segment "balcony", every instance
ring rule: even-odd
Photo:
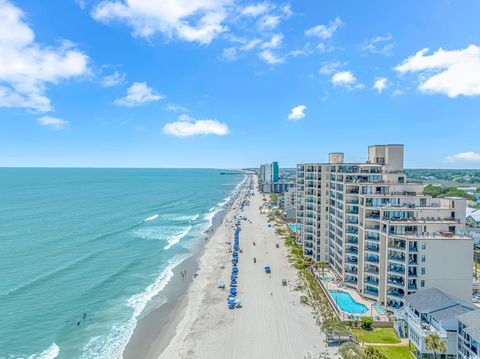
[[[387,281],[389,284],[403,287],[405,286],[405,282],[403,278],[396,277],[392,276],[389,276]]]
[[[357,255],[358,253],[358,249],[354,247],[347,247],[345,251],[345,253],[350,254],[352,254]]]
[[[408,248],[409,252],[418,252],[418,246],[414,246],[410,245]]]
[[[408,289],[411,290],[417,290],[417,284],[415,283],[409,283],[408,285]]]
[[[346,260],[344,261],[347,263],[353,264],[357,264],[358,263],[358,259],[355,257],[347,256]]]
[[[405,268],[403,266],[397,265],[390,265],[388,268],[388,272],[392,273],[396,273],[403,274],[405,273]]]
[[[380,247],[378,246],[367,245],[365,248],[366,251],[374,252],[378,253],[380,249]]]
[[[358,272],[359,271],[355,268],[347,267],[345,270],[345,272],[356,276]]]
[[[356,285],[358,281],[359,280],[355,277],[348,275],[346,275],[345,278],[345,282],[347,283],[351,283]]]
[[[377,256],[369,255],[365,257],[365,260],[366,262],[379,263],[379,257]]]
[[[388,260],[402,262],[402,263],[405,262],[405,256],[395,255],[397,254],[392,254],[390,253],[388,257]]]
[[[403,290],[395,289],[390,289],[387,291],[387,295],[393,297],[401,298],[403,299],[405,295],[404,291]]]
[[[376,275],[379,275],[379,270],[377,266],[373,266],[369,265],[370,266],[366,266],[364,270],[365,273]]]
[[[379,240],[379,236],[374,236],[368,235],[364,238],[367,240],[372,241],[379,242],[380,238]]]
[[[389,247],[393,249],[396,249],[404,251],[406,247],[405,242],[406,241],[390,240],[389,243]]]
[[[377,288],[367,287],[366,288],[364,291],[364,294],[367,295],[371,296],[378,297],[378,290]]]
[[[410,255],[409,258],[409,265],[418,265],[418,260],[417,255]]]
[[[377,278],[371,277],[366,277],[364,281],[365,284],[369,284],[371,285],[378,286],[379,284],[379,280]]]

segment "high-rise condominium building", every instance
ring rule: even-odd
[[[406,295],[413,293],[422,288],[436,288],[461,299],[471,301],[473,244],[472,239],[464,235],[466,204],[463,198],[433,198],[423,193],[423,184],[408,182],[403,165],[404,150],[403,145],[377,145],[368,147],[368,161],[364,163],[344,163],[344,153],[330,153],[328,163],[307,163],[297,165],[297,239],[303,247],[306,256],[317,262],[321,261],[328,262],[345,284],[356,289],[362,296],[384,304],[391,310],[404,305]]]
[[[259,172],[259,182],[260,190],[267,193],[274,192],[283,192],[283,188],[278,189],[274,186],[279,183],[279,169],[278,162],[273,162],[270,164],[261,164]]]

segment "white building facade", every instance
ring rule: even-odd
[[[297,164],[297,239],[304,249],[304,255],[314,260],[327,262],[345,284],[355,289],[363,296],[383,304],[390,310],[403,307],[406,296],[422,288],[437,288],[471,302],[472,280],[473,240],[464,235],[466,202],[461,198],[433,198],[424,194],[422,183],[408,183],[403,166],[404,145],[380,145],[368,147],[368,161],[364,163],[344,163],[343,153],[330,153],[328,163]]]

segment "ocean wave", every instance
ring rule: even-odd
[[[101,250],[96,251],[85,255],[72,261],[61,267],[57,268],[45,273],[38,276],[25,283],[21,284],[7,292],[3,294],[0,294],[2,296],[7,296],[16,294],[23,290],[30,289],[35,286],[63,272],[71,269],[76,266],[83,263],[97,254],[101,252]]]
[[[170,221],[194,221],[198,219],[200,215],[199,213],[192,215],[184,215],[172,214],[162,215],[162,219],[164,219]]]
[[[168,250],[169,249],[176,244],[184,237],[189,233],[192,228],[192,226],[188,226],[186,229],[179,234],[174,236],[170,239],[169,239],[168,243],[164,248],[164,250]]]
[[[167,266],[159,275],[154,282],[150,285],[142,292],[134,295],[128,299],[127,306],[132,309],[132,315],[126,323],[120,323],[112,327],[107,336],[100,336],[92,337],[86,345],[80,359],[118,359],[122,357],[122,354],[135,328],[139,318],[149,301],[161,292],[174,276],[173,270],[185,260],[191,256],[191,253],[179,256],[175,256],[168,262]]]
[[[56,343],[53,343],[49,348],[42,352],[37,354],[30,355],[27,359],[52,359],[56,358],[59,354],[60,353],[60,349]]]
[[[156,213],[155,215],[153,215],[145,219],[143,222],[151,221],[159,217],[158,213],[157,215]]]

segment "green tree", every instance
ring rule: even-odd
[[[377,349],[373,347],[367,347],[363,352],[361,358],[364,359],[388,359],[387,356],[382,353]]]
[[[426,349],[433,351],[434,357],[435,359],[437,354],[438,353],[445,353],[447,350],[446,342],[445,340],[441,340],[439,336],[435,334],[431,334],[425,338],[425,345]]]
[[[371,330],[373,326],[373,319],[370,317],[363,317],[361,321],[362,324],[361,325],[363,329],[367,330]]]

